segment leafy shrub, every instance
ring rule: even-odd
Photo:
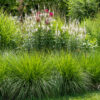
[[[94,17],[94,16],[97,11],[98,5],[96,1],[97,0],[69,0],[68,6],[69,8],[69,16],[73,18],[73,19],[77,19],[81,20],[85,18],[86,17]]]
[[[68,0],[43,0],[45,1],[39,0],[35,0],[34,2],[31,0],[24,0],[25,9],[24,10],[25,13],[31,13],[31,9],[40,10],[44,9],[44,7],[51,9],[55,11],[55,13],[62,13],[60,15],[64,16],[65,15],[68,13],[68,8],[67,4]]]
[[[17,24],[13,18],[9,16],[8,16],[5,14],[1,13],[0,18],[0,49],[2,48],[6,48],[10,47],[8,48],[16,47],[20,39],[19,40],[20,35],[20,31]]]
[[[100,7],[100,1],[98,0],[96,0],[98,4],[99,9]]]
[[[3,8],[4,11],[7,11],[7,13],[12,13],[13,15],[17,14],[18,11],[17,10],[18,5],[17,7],[18,3],[17,0],[0,0],[0,8]]]
[[[99,33],[100,27],[99,28],[100,24],[100,15],[99,12],[96,16],[96,18],[92,19],[86,19],[85,21],[85,25],[87,32],[87,37],[89,38],[87,38],[90,42],[90,43],[94,44],[94,46],[98,44],[99,47],[100,45],[100,37],[99,39],[100,35],[100,31]]]
[[[52,32],[52,31],[49,30],[49,31],[41,29],[37,29],[39,30],[33,34],[34,35],[29,38],[31,39],[26,39],[24,44],[26,45],[23,47],[29,50],[35,49],[39,50],[44,49],[54,49],[55,41],[54,40],[54,36]]]
[[[9,4],[13,4],[17,1],[15,0],[7,0],[3,1],[5,0],[0,0],[0,4],[3,5]]]

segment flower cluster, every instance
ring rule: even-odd
[[[58,19],[54,17],[52,16],[54,16],[54,12],[51,12],[47,9],[45,9],[41,11],[36,11],[32,10],[32,15],[28,16],[30,15],[25,15],[25,19],[23,24],[24,28],[23,26],[24,30],[23,28],[25,35],[24,33],[23,38],[26,40],[24,41],[28,40],[28,42],[31,41],[33,41],[33,43],[36,35],[38,36],[39,34],[42,40],[40,41],[43,42],[46,40],[51,41],[48,39],[51,37],[49,36],[52,35],[52,39],[56,39],[54,40],[52,40],[52,43],[54,43],[54,41],[58,43],[59,45],[61,41],[62,43],[60,44],[64,44],[64,43],[71,48],[72,48],[72,46],[78,47],[81,48],[81,46],[84,47],[85,40],[87,35],[86,32],[87,34],[85,23],[84,26],[81,26],[79,21],[77,20],[71,21],[73,20],[68,20],[70,21],[66,23],[66,21],[64,22],[62,22],[62,20],[58,18]],[[87,43],[86,44],[87,47],[86,48],[90,46],[87,46],[91,42],[89,42]],[[92,42],[93,45],[92,48],[94,45]],[[42,36],[41,34],[42,31]],[[29,43],[32,44],[31,42]],[[45,38],[49,38],[47,39]],[[37,41],[38,43],[38,40]]]
[[[86,28],[84,24],[84,27],[82,27],[80,26],[80,22],[77,20],[72,21],[70,20],[67,25],[65,22],[65,26],[64,24],[62,28],[64,32],[65,31],[68,30],[68,33],[73,36],[75,36],[80,39],[84,39],[86,35]]]
[[[49,25],[51,20],[54,15],[54,13],[49,11],[48,9],[44,9],[44,11],[39,12],[41,11],[39,11],[35,13],[32,14],[35,14],[36,18],[35,17],[36,21],[36,22],[40,23],[43,19],[45,20],[45,24],[48,25]]]
[[[27,16],[26,14],[24,24],[26,30],[27,30],[28,33],[33,33],[37,31],[38,31],[39,27],[40,28],[48,30],[52,30],[53,27],[55,27],[54,32],[55,30],[55,35],[59,36],[61,34],[61,30],[64,34],[66,31],[71,35],[74,35],[81,39],[83,38],[84,40],[86,33],[86,29],[84,25],[84,27],[80,27],[79,22],[77,20],[73,21],[68,21],[70,22],[66,24],[66,22],[61,25],[60,24],[53,16],[54,16],[54,12],[51,12],[47,9],[45,9],[41,11],[36,11],[32,10],[32,14],[31,16]]]
[[[39,28],[46,29],[46,30],[50,29],[50,26],[52,26],[52,22],[54,21],[54,16],[53,18],[54,14],[54,13],[49,11],[48,9],[45,9],[41,11],[32,10],[32,15],[30,15],[30,16],[26,14],[25,16],[25,20],[23,21],[24,23],[23,22],[24,30],[27,31],[23,33],[26,33],[31,34],[37,31],[38,31]]]

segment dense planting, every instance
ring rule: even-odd
[[[91,16],[92,17],[94,17],[96,12],[98,11],[98,2],[97,4],[96,0],[69,0],[69,16],[73,18],[73,19],[77,18],[75,19],[83,20],[85,17],[88,18]]]
[[[54,17],[54,12],[52,12],[47,9],[44,9],[46,10],[36,12],[36,11],[33,10],[32,12],[32,16],[30,16],[26,15],[23,24],[19,22],[18,18],[12,18],[11,16],[7,16],[6,14],[1,13],[1,24],[0,22],[1,32],[0,30],[1,38],[0,42],[1,46],[1,49],[9,48],[13,48],[26,50],[31,51],[35,49],[38,50],[60,50],[62,49],[72,51],[82,50],[82,51],[96,48],[100,44],[99,37],[99,17],[99,13],[97,17],[97,18],[91,21],[91,19],[87,19],[81,23],[78,20],[70,21],[66,24],[66,21],[62,21],[59,17]],[[6,19],[6,23],[5,21]],[[95,27],[97,28],[94,28]]]
[[[39,0],[0,0],[0,100],[15,100],[31,100],[36,99],[40,100],[44,98],[57,97],[61,96],[78,94],[95,90],[100,90],[100,49],[100,4],[99,0],[43,0],[45,1]]]
[[[15,48],[18,46],[20,39],[20,35],[19,37],[20,33],[20,30],[15,20],[16,19],[13,19],[10,15],[8,18],[7,14],[0,13],[0,49],[5,48],[5,49],[8,48]]]
[[[23,100],[26,98],[30,98],[34,97],[39,98],[56,95],[60,95],[69,94],[79,93],[90,90],[98,87],[97,83],[98,85],[100,82],[100,72],[99,70],[100,62],[98,58],[100,57],[100,54],[94,54],[93,56],[89,54],[83,61],[84,56],[83,53],[80,57],[80,55],[77,57],[73,57],[73,55],[62,52],[59,54],[51,54],[45,55],[43,54],[35,52],[35,54],[26,54],[28,53],[21,54],[17,54],[7,53],[1,54],[0,59],[0,92],[3,98],[9,98],[9,100],[13,100],[16,96],[16,99],[21,100],[19,99]],[[96,64],[95,62],[96,60]]]

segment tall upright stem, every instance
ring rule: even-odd
[[[20,17],[20,21],[23,22],[23,14],[24,4],[23,6],[24,0],[19,0],[19,8],[18,9]]]

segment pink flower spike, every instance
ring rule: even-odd
[[[47,9],[43,10],[47,13],[50,11]]]
[[[46,25],[49,25],[50,23],[49,19],[46,19],[45,22]]]
[[[53,17],[54,14],[51,12],[49,14],[50,17]]]
[[[36,19],[37,22],[40,22],[41,21],[40,17],[37,16]]]
[[[41,13],[39,10],[36,14],[36,15],[40,15]]]

